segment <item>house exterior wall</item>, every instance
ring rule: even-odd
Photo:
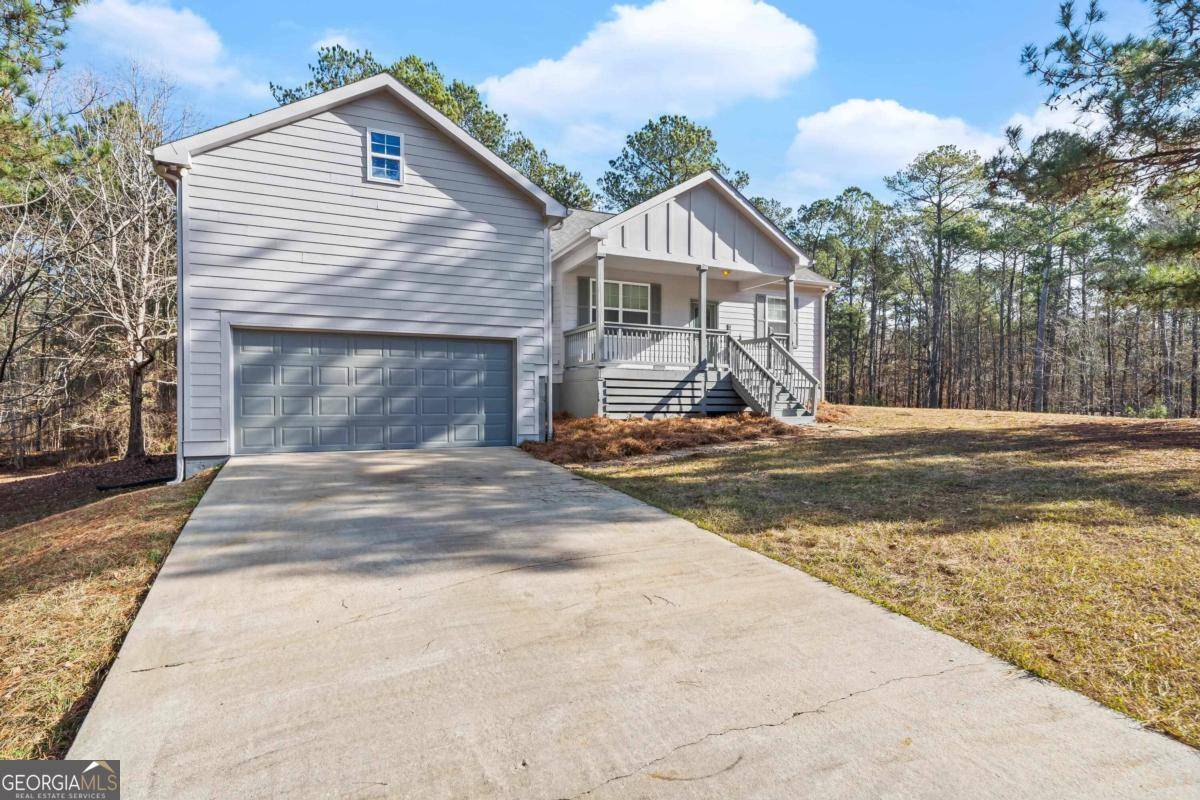
[[[736,282],[714,278],[710,271],[708,283],[708,299],[718,303],[718,319],[715,327],[728,328],[736,338],[755,338],[755,299],[757,295],[786,297],[785,288],[766,287],[740,291]],[[690,321],[690,302],[699,296],[698,278],[606,266],[606,280],[657,283],[662,287],[661,325],[685,327]],[[822,381],[820,310],[822,303],[822,292],[818,289],[796,286],[796,316],[795,351],[800,362]],[[563,379],[563,331],[571,329],[584,322],[578,318],[578,276],[595,278],[594,266],[583,266],[564,274],[555,272],[553,333],[554,339],[554,381],[559,384]]]
[[[785,251],[756,225],[746,214],[706,182],[665,200],[609,231],[604,245],[608,254],[681,261],[775,275],[791,274],[795,267],[795,256]]]
[[[231,328],[236,326],[457,336],[511,340],[514,344],[516,439],[538,436],[538,378],[549,374],[546,288],[548,259],[545,218],[536,203],[458,144],[387,94],[379,93],[193,157],[183,183],[181,236],[184,356],[182,449],[186,460],[232,455]],[[368,182],[365,177],[364,140],[367,127],[404,134],[404,185]]]

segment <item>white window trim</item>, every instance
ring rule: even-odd
[[[652,314],[652,295],[651,284],[636,282],[605,279],[605,284],[613,284],[618,286],[618,299],[619,305],[615,307],[618,313],[617,323],[634,324],[651,324]],[[647,309],[625,309],[623,304],[624,298],[624,289],[627,286],[642,287],[646,289],[647,303]],[[592,277],[589,281],[589,301],[588,305],[589,311],[589,321],[593,321],[596,305],[596,279]],[[633,313],[646,315],[646,323],[627,323],[624,318],[626,310]],[[606,304],[606,311],[615,308]]]
[[[365,172],[367,181],[395,186],[404,184],[405,167],[407,154],[405,136],[402,132],[394,131],[378,128],[368,128],[364,141],[365,155]],[[396,158],[391,156],[383,156],[373,153],[371,147],[371,137],[373,133],[398,137],[400,142],[399,169],[399,180],[394,180],[373,175],[372,168],[372,157],[376,156],[384,158]]]

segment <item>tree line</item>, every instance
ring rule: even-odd
[[[1200,178],[1200,121],[1195,101],[1200,83],[1200,11],[1187,0],[1146,0],[1155,22],[1147,34],[1111,41],[1098,32],[1104,13],[1094,2],[1079,13],[1072,3],[1062,5],[1056,41],[1021,54],[1027,72],[1046,86],[1048,104],[1073,109],[1093,126],[1032,136],[1014,128],[1002,152],[979,155],[947,145],[922,154],[885,181],[885,198],[854,188],[796,208],[762,195],[750,200],[812,257],[813,268],[838,284],[828,300],[826,398],[839,402],[1196,417],[1200,352]],[[115,77],[66,76],[62,68],[63,34],[77,3],[72,0],[0,0],[0,443],[6,455],[73,449],[134,457],[173,446],[176,275],[174,196],[147,156],[154,146],[197,129],[167,83],[134,67]],[[713,131],[681,115],[663,115],[630,134],[594,189],[486,104],[477,89],[413,54],[386,64],[368,51],[332,47],[319,50],[309,81],[297,87],[270,86],[277,102],[287,103],[381,72],[389,72],[560,201],[573,208],[627,208],[709,168],[745,190],[751,177],[721,160]]]
[[[1100,31],[1105,14],[1095,0],[1080,13],[1073,2],[1060,6],[1060,36],[1043,48],[1027,46],[1020,61],[1048,89],[1047,104],[1072,111],[1088,124],[1027,137],[1019,127],[1007,131],[1007,146],[987,159],[951,146],[936,147],[884,181],[894,198],[885,202],[855,188],[794,210],[759,198],[760,207],[814,256],[815,268],[839,284],[828,306],[827,397],[840,402],[1164,417],[1197,416],[1200,391],[1200,119],[1195,110],[1200,81],[1200,6],[1189,0],[1148,0],[1154,23],[1148,33],[1112,40]]]
[[[147,150],[189,128],[187,116],[175,109],[169,86],[134,69],[108,80],[82,74],[64,80],[60,55],[67,23],[78,3],[63,0],[4,2],[0,56],[0,432],[6,453],[18,461],[28,451],[79,449],[85,457],[121,451],[134,458],[146,452],[147,429],[143,412],[148,386],[159,413],[151,415],[150,438],[160,449],[171,442],[175,300],[174,201],[171,191],[155,173]]]

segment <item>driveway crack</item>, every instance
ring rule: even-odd
[[[862,695],[878,691],[893,684],[908,681],[935,678],[955,671],[988,664],[988,659],[954,666],[933,672],[899,676],[885,680],[875,685],[847,693],[823,702],[815,707],[795,711],[781,719],[752,725],[730,727],[707,733],[693,740],[685,742],[673,747],[663,754],[643,763],[631,771],[616,775],[577,794],[559,800],[575,800],[586,797],[611,784],[633,777],[662,762],[681,751],[713,739],[736,733],[784,726],[803,716],[822,713],[832,706]],[[740,762],[740,756],[730,768]],[[727,770],[718,770],[714,775]]]

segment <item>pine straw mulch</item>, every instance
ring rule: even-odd
[[[36,468],[21,472],[0,472],[0,532],[111,496],[121,490],[100,491],[95,487],[130,483],[151,479],[171,480],[175,472],[175,456],[168,454],[93,464]]]
[[[63,758],[145,596],[149,586],[191,512],[216,473],[210,470],[181,484],[155,487],[107,497],[12,529],[0,535],[0,759]]]
[[[548,442],[526,442],[520,446],[535,457],[558,464],[587,464],[689,449],[723,443],[792,439],[806,434],[807,428],[794,426],[769,417],[742,413],[723,416],[619,420],[596,417],[580,418],[561,417],[556,419],[554,438]]]

